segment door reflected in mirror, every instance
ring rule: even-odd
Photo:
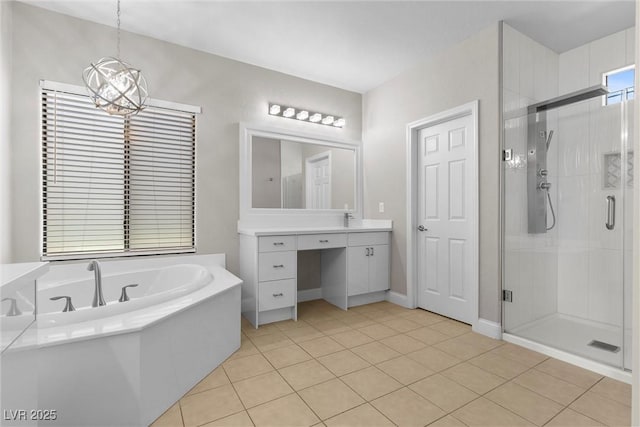
[[[329,145],[315,144],[253,135],[251,140],[252,164],[251,178],[252,182],[252,208],[286,209],[343,210],[353,210],[355,205],[356,167],[356,150]]]

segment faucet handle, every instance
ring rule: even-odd
[[[65,308],[64,306],[63,312],[70,312],[75,311],[75,308],[72,303],[71,298],[70,296],[54,296],[56,297],[52,297],[49,299],[53,301],[58,300],[64,298],[66,299]]]
[[[10,297],[6,297],[1,300],[2,301],[11,301],[11,303],[9,311],[7,312],[7,316],[11,317],[12,316],[18,316],[22,314],[17,305],[17,300],[14,298]]]
[[[127,288],[132,287],[136,287],[139,285],[137,284],[130,284],[123,287],[122,288],[121,295],[119,299],[119,302],[125,302],[130,300],[130,299],[127,293]]]

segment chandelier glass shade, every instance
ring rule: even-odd
[[[96,106],[112,115],[130,115],[135,114],[144,109],[148,94],[146,80],[140,70],[134,68],[127,63],[115,57],[105,57],[95,63],[91,63],[83,72],[83,80]]]

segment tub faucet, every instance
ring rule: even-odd
[[[103,297],[102,288],[102,278],[100,266],[99,262],[96,260],[91,260],[87,268],[88,271],[94,271],[95,281],[95,285],[94,296],[92,304],[92,307],[104,306],[106,304]]]

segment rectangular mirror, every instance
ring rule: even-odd
[[[258,215],[287,214],[341,215],[347,211],[359,217],[361,198],[361,144],[318,135],[296,133],[286,130],[240,124],[240,190],[241,218]]]
[[[355,150],[347,148],[253,135],[251,143],[252,163],[252,208],[287,209],[321,209],[353,210],[355,206]]]

